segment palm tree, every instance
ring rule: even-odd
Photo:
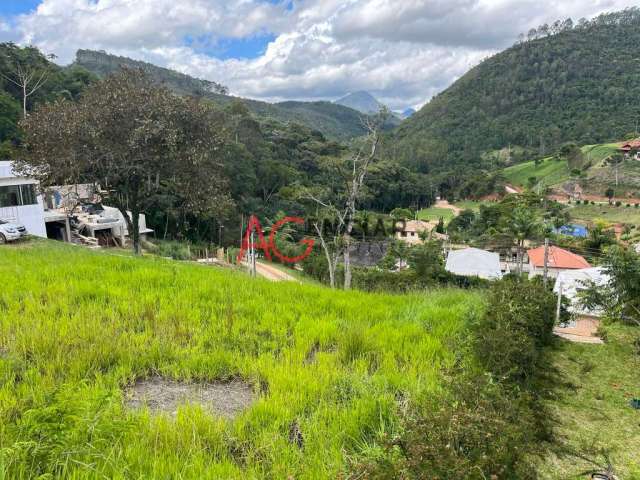
[[[534,211],[519,205],[513,212],[506,226],[506,233],[510,234],[515,241],[517,246],[517,256],[518,274],[522,273],[524,246],[527,239],[530,239],[538,235],[541,229],[541,224]]]

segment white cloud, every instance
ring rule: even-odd
[[[35,12],[15,18],[14,37],[25,43],[32,43],[68,62],[78,48],[95,48],[154,62],[187,73],[222,82],[238,95],[269,100],[294,99],[332,99],[354,90],[368,90],[394,109],[421,105],[483,58],[514,42],[518,34],[542,23],[570,17],[576,19],[629,6],[628,0],[299,0],[290,10],[286,1],[278,3],[254,0],[44,0]],[[186,36],[213,45],[220,38],[244,38],[266,32],[274,33],[276,37],[258,58],[222,60],[198,52],[185,41]]]

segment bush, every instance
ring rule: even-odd
[[[544,348],[552,342],[555,310],[555,296],[543,286],[540,277],[531,281],[510,276],[493,285],[489,294],[487,314],[473,326],[475,342],[474,350],[486,369],[502,380],[517,383],[524,383],[532,377],[539,365]]]
[[[160,241],[152,252],[159,256],[171,258],[175,260],[190,260],[191,258],[190,248],[188,244],[183,243],[176,241]]]
[[[526,398],[514,399],[499,386],[481,375],[463,375],[452,382],[447,392],[430,398],[422,405],[411,410],[400,436],[388,439],[382,453],[378,457],[358,465],[355,469],[360,474],[353,477],[381,480],[394,478],[403,479],[467,479],[514,478],[525,480],[537,478],[535,471],[526,454],[538,450],[543,443],[544,436],[535,421],[536,415]]]

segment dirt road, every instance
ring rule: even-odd
[[[285,272],[275,267],[265,263],[256,262],[256,273],[262,277],[272,281],[286,281],[299,282],[299,280]]]
[[[453,211],[456,216],[458,216],[462,211],[462,209],[456,206],[451,204],[446,200],[438,200],[435,205],[436,209],[437,208],[449,209]]]

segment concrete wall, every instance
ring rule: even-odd
[[[44,211],[42,195],[37,195],[37,204],[33,205],[6,207],[0,207],[0,218],[10,219],[22,224],[26,227],[29,234],[45,238],[47,237],[44,219]],[[10,162],[2,161],[0,164],[0,186],[25,185],[30,184],[37,185],[37,182],[31,179],[16,177],[12,169]]]

